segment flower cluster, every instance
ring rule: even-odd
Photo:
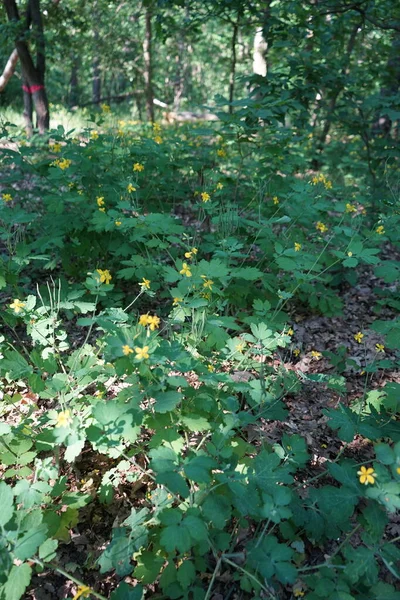
[[[98,270],[96,270],[100,277],[99,279],[100,283],[104,283],[107,285],[109,284],[112,278],[111,274],[110,274],[109,270],[96,269]]]
[[[192,259],[198,253],[198,249],[195,247],[194,247],[189,251],[184,254],[185,258],[190,259]]]
[[[96,200],[97,204],[99,208],[99,211],[104,212],[105,212],[105,204],[104,197],[97,197]]]
[[[63,158],[65,159],[59,159],[55,160],[52,164],[52,166],[56,166],[60,168],[62,170],[69,168],[72,163],[73,162],[69,159]]]
[[[332,182],[328,179],[326,178],[324,174],[320,173],[322,174],[317,175],[312,178],[312,184],[315,185],[320,184],[320,183],[324,185],[325,189],[330,190],[328,189],[332,189]]]
[[[377,230],[375,230],[378,235],[383,235],[385,232],[384,226],[382,225],[379,226],[375,229]]]
[[[62,144],[58,142],[57,142],[53,144],[50,144],[50,150],[55,153],[59,153],[60,152],[62,148]]]
[[[345,212],[347,213],[351,213],[356,212],[357,209],[356,206],[350,203],[347,203]]]
[[[142,314],[139,319],[139,323],[140,325],[145,327],[147,326],[152,331],[159,327],[160,322],[160,318],[156,315],[152,316],[148,314]]]
[[[133,171],[136,172],[142,172],[144,169],[144,165],[138,162],[133,164]]]
[[[324,233],[328,231],[328,227],[323,223],[319,221],[316,224],[316,229],[320,231],[322,233]]]

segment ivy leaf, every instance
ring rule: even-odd
[[[27,563],[25,563],[18,566],[14,565],[11,569],[6,582],[3,588],[4,596],[7,600],[19,600],[23,595],[31,579],[32,569]]]

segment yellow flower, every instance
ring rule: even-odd
[[[322,233],[324,233],[328,231],[328,227],[324,224],[322,222],[318,221],[316,225],[316,229],[320,231]]]
[[[154,142],[158,144],[162,144],[163,142],[163,138],[162,140],[161,136],[157,135],[154,138]]]
[[[155,134],[159,134],[161,131],[161,127],[159,123],[153,123],[153,131]]]
[[[400,467],[397,467],[396,470],[397,474],[399,474],[400,476]]]
[[[375,346],[377,352],[381,352],[384,353],[385,351],[385,346],[382,344],[377,343]]]
[[[312,179],[312,183],[313,185],[317,185],[318,183],[322,183],[326,189],[331,189],[332,187],[332,182],[326,178],[324,174],[320,174],[318,175],[313,177]]]
[[[202,192],[200,195],[203,202],[205,203],[209,201],[210,201],[210,195],[206,192]]]
[[[84,193],[85,192],[81,189],[77,191],[78,195],[83,195]]]
[[[294,335],[294,330],[291,328],[289,328],[287,332],[287,335],[292,336]]]
[[[136,162],[138,163],[134,163],[133,167],[133,171],[140,172],[142,172],[144,169],[144,165],[140,163]]]
[[[145,278],[143,278],[141,282],[139,284],[142,289],[150,289],[150,287],[151,281]]]
[[[68,410],[58,413],[57,418],[56,427],[68,427],[72,422],[71,414],[69,410]]]
[[[93,140],[97,140],[99,137],[99,135],[97,131],[95,130],[93,130],[90,135],[91,139]]]
[[[139,324],[142,326],[146,326],[148,323],[149,316],[148,314],[144,314],[140,316],[139,320]]]
[[[61,160],[59,159],[58,159],[52,163],[54,166],[58,166],[61,170],[65,170],[65,169],[69,168],[72,163],[72,161],[68,159],[65,158]]]
[[[182,265],[182,269],[180,270],[180,274],[184,275],[191,278],[192,274],[189,267],[185,261]]]
[[[118,228],[122,223],[121,221],[117,220],[116,219],[115,224]]]
[[[111,274],[110,274],[109,270],[106,269],[106,270],[97,269],[96,271],[99,273],[100,277],[100,281],[101,283],[105,283],[107,285],[109,284],[112,278]]]
[[[227,156],[227,154],[225,150],[223,149],[218,149],[217,152],[218,157],[219,157],[223,158]]]
[[[180,304],[183,300],[183,298],[179,297],[174,297],[173,300],[173,306],[176,306]]]
[[[320,352],[316,351],[311,351],[311,355],[313,359],[314,357],[316,360],[320,360],[322,356],[322,354]]]
[[[215,367],[213,365],[209,364],[207,367],[207,368],[209,372],[213,372],[215,371]]]
[[[58,153],[60,152],[62,148],[62,144],[58,142],[55,143],[50,145],[50,150],[54,152],[54,153]]]
[[[279,200],[278,196],[274,196],[272,199],[272,202],[275,204],[279,204]]]
[[[98,209],[100,210],[98,211],[105,213],[105,208],[103,207]]]
[[[7,193],[3,193],[2,196],[2,198],[4,202],[8,202],[12,200],[12,198],[11,194]]]
[[[108,105],[104,103],[105,104],[101,104],[101,108],[103,113],[105,114],[109,114],[111,111],[111,107]]]
[[[158,316],[154,315],[155,316],[150,316],[148,317],[148,321],[149,329],[152,331],[159,327],[160,322],[160,318]]]
[[[364,336],[365,335],[360,332],[357,333],[353,336],[355,340],[357,343],[361,343]]]
[[[135,347],[136,359],[140,360],[147,359],[149,358],[148,349],[149,351],[149,346],[144,346],[143,348],[137,347]]]
[[[242,353],[245,348],[246,344],[246,342],[242,341],[237,344],[236,343],[235,350],[237,352]]]
[[[132,353],[133,353],[133,349],[127,344],[122,346],[122,350],[124,355],[127,356]]]
[[[77,600],[80,598],[88,598],[91,592],[91,588],[87,586],[83,585],[79,585],[77,589],[77,591],[72,600]]]
[[[353,255],[353,254],[350,250],[347,254],[348,257],[352,257]]]
[[[218,182],[216,186],[217,191],[218,190],[222,190],[224,186],[223,185],[222,183]]]
[[[293,350],[293,353],[295,357],[298,357],[300,354],[300,349],[297,348]]]
[[[303,590],[299,589],[293,589],[293,594],[295,598],[304,597],[305,593]]]
[[[25,305],[25,303],[17,299],[14,299],[13,304],[12,302],[9,306],[13,309],[15,313],[19,313]]]
[[[356,212],[357,209],[356,208],[353,204],[347,203],[346,206],[346,211],[344,212],[349,213]]]
[[[209,279],[206,279],[203,283],[203,287],[208,288],[210,290],[212,290],[212,287],[214,283],[213,280]]]
[[[295,242],[294,247],[295,251],[297,252],[301,250],[302,246],[300,243]]]
[[[383,235],[385,233],[385,229],[384,229],[383,225],[381,225],[376,228],[376,233],[379,235]]]
[[[373,468],[366,468],[365,466],[361,466],[360,471],[356,472],[359,476],[359,480],[361,484],[365,484],[366,485],[375,483],[375,479],[377,476],[375,473]]]
[[[97,200],[97,204],[100,208],[101,207],[105,205],[104,197],[97,197],[96,202]]]
[[[136,189],[130,182],[127,187],[128,194],[129,193],[131,193],[136,191]]]

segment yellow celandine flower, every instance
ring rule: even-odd
[[[326,189],[331,189],[332,187],[332,182],[326,178],[324,174],[320,174],[318,175],[313,177],[312,179],[312,183],[313,185],[317,185],[318,183],[322,183]]]
[[[161,128],[160,124],[155,122],[154,124],[153,122],[153,131],[156,135],[157,134],[161,132]]]
[[[145,278],[143,278],[141,282],[139,284],[142,289],[150,289],[150,287],[151,281]]]
[[[279,203],[279,200],[277,196],[274,196],[272,200],[273,200],[273,204],[276,205],[280,204]]]
[[[138,163],[134,163],[133,167],[133,171],[138,172],[142,172],[144,169],[144,165],[140,163],[136,162]]]
[[[109,270],[105,269],[107,270],[96,269],[97,273],[99,273],[100,277],[100,283],[104,283],[107,285],[109,284],[112,278],[111,274],[110,274]]]
[[[148,349],[149,351],[149,346],[144,346],[143,348],[137,347],[135,347],[135,351],[136,355],[135,358],[139,360],[147,359],[149,358]]]
[[[311,355],[313,359],[314,357],[316,360],[320,360],[322,356],[322,354],[320,352],[316,351],[312,350],[314,351],[311,351]]]
[[[224,186],[223,185],[222,183],[218,182],[216,186],[217,191],[218,190],[222,190]]]
[[[83,195],[84,193],[84,191],[82,190],[78,190],[78,192],[76,192],[80,195]]]
[[[173,300],[173,306],[176,306],[180,304],[183,300],[183,298],[179,297],[174,297]]]
[[[322,222],[318,221],[316,225],[316,229],[320,231],[322,233],[324,233],[328,231],[328,227],[323,223]]]
[[[376,233],[379,235],[383,235],[385,232],[384,226],[382,225],[381,225],[376,228]]]
[[[361,343],[364,336],[364,334],[360,332],[357,333],[353,336],[355,340],[357,343]]]
[[[4,193],[3,195],[2,193],[2,198],[4,202],[8,202],[12,201],[12,195],[8,193]]]
[[[227,156],[227,154],[225,150],[223,149],[218,149],[217,152],[218,157],[219,157],[223,158]]]
[[[122,129],[118,129],[117,132],[117,136],[119,137],[123,137],[125,134],[123,130]]]
[[[203,202],[205,203],[209,201],[210,201],[211,197],[210,196],[207,192],[202,192],[200,195]]]
[[[399,474],[400,476],[400,467],[397,467],[396,470],[397,474]]]
[[[235,345],[235,351],[241,353],[244,351],[246,344],[246,342],[242,341]]]
[[[161,136],[157,135],[154,138],[154,142],[158,144],[162,144],[163,142],[163,138],[162,140]]]
[[[297,252],[301,250],[302,246],[300,243],[295,242],[294,247],[295,251]]]
[[[189,251],[184,254],[184,255],[186,258],[190,259],[194,256],[192,255],[197,255],[198,251],[199,250],[195,247],[194,247]]]
[[[98,209],[100,210],[98,211],[105,213],[105,208],[103,207]]]
[[[357,209],[356,209],[355,205],[351,204],[352,203],[347,203],[346,206],[346,211],[344,212],[349,213],[356,212]]]
[[[60,152],[62,148],[62,144],[58,142],[55,143],[50,145],[50,150],[54,152],[54,153],[58,153]]]
[[[213,280],[209,279],[206,279],[203,283],[203,287],[208,288],[210,290],[212,290],[212,287],[214,283]]]
[[[147,326],[148,322],[149,315],[148,314],[144,314],[139,317],[139,325],[143,326]]]
[[[131,193],[136,191],[136,188],[130,183],[129,183],[126,189],[127,189],[128,193]]]
[[[189,267],[185,261],[182,265],[182,269],[180,270],[180,274],[184,275],[191,278],[192,274]]]
[[[96,202],[97,200],[97,204],[100,208],[101,207],[105,205],[104,197],[97,197]]]
[[[293,589],[293,594],[295,598],[304,597],[305,593],[303,590],[299,589]]]
[[[88,598],[91,592],[91,588],[85,585],[79,585],[77,589],[77,591],[72,600],[79,600],[79,598]]]
[[[209,364],[207,367],[207,368],[209,372],[213,372],[215,371],[215,367],[213,365]]]
[[[350,250],[347,254],[348,257],[352,257],[353,255],[353,254]]]
[[[58,167],[62,170],[69,168],[72,163],[73,162],[69,159],[63,158],[65,159],[58,159],[51,164]]]
[[[359,475],[359,480],[361,484],[365,484],[366,485],[375,483],[375,479],[377,476],[372,467],[366,468],[365,466],[361,466],[360,470],[356,473]]]
[[[121,221],[117,220],[116,219],[115,224],[118,228],[122,223]]]
[[[293,350],[293,353],[295,357],[298,357],[300,354],[300,349],[297,348]]]
[[[128,345],[127,344],[122,346],[122,350],[124,355],[127,356],[132,353],[133,353],[133,349]]]
[[[99,135],[97,131],[95,130],[93,130],[90,135],[91,139],[93,140],[97,140],[99,137]]]
[[[152,331],[159,327],[160,322],[160,318],[158,316],[154,315],[155,316],[150,316],[148,317],[148,321],[149,329]]]
[[[25,305],[25,303],[20,301],[19,299],[14,299],[14,301],[8,306],[13,309],[15,313],[19,313]]]
[[[66,410],[59,413],[58,412],[56,426],[57,428],[62,427],[67,427],[72,423],[72,419],[71,414],[69,410]]]
[[[385,351],[385,346],[382,344],[377,343],[375,346],[377,352],[381,352],[384,353]]]
[[[291,328],[289,328],[287,332],[287,335],[292,336],[294,335],[294,330]]]
[[[101,104],[101,109],[104,114],[109,114],[111,111],[111,107],[107,104],[103,103],[105,104]]]

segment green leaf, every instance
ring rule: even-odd
[[[18,566],[14,565],[11,569],[3,589],[4,591],[4,600],[20,600],[29,584],[31,579],[32,569],[27,563],[25,563]]]
[[[396,462],[395,454],[393,450],[386,444],[382,443],[375,445],[375,451],[377,460],[386,465],[390,465]]]
[[[39,546],[45,541],[47,532],[47,528],[45,525],[41,525],[35,530],[29,531],[22,536],[17,542],[14,548],[14,553],[17,558],[21,560],[25,560],[33,556],[36,552]]]
[[[156,555],[152,552],[148,551],[142,551],[139,555],[135,555],[135,559],[137,560],[137,565],[134,571],[133,576],[140,580],[142,583],[147,584],[153,583],[157,578],[165,561],[162,557]]]
[[[56,556],[56,550],[58,546],[58,541],[53,539],[48,539],[40,545],[38,555],[39,553],[39,558],[47,562],[53,560]]]
[[[195,456],[188,461],[184,467],[184,470],[187,477],[197,483],[207,483],[211,482],[211,469],[216,468],[217,464],[215,460],[210,457],[206,456]]]
[[[353,439],[357,429],[356,421],[356,417],[353,412],[342,404],[340,404],[338,409],[329,409],[321,411],[328,417],[328,425],[333,429],[339,429],[338,434],[341,440],[347,442],[351,442]]]
[[[279,543],[276,537],[269,535],[263,538],[259,545],[255,540],[248,545],[248,564],[252,567],[268,580],[275,575],[280,582],[286,584],[293,584],[296,578],[297,571],[293,564],[289,561],[293,558],[294,550],[284,545]]]
[[[142,600],[144,592],[142,585],[131,586],[125,582],[121,582],[116,589],[112,593],[109,600]]]
[[[154,410],[159,413],[165,413],[170,411],[174,409],[179,403],[182,400],[183,396],[181,393],[171,390],[170,391],[162,392],[155,394],[156,402],[154,406]]]
[[[12,516],[14,512],[13,499],[13,493],[12,488],[5,483],[0,481],[0,508],[1,506],[0,515],[0,526],[5,526]]]
[[[203,513],[208,520],[212,522],[215,527],[222,530],[226,524],[231,515],[231,505],[228,499],[224,496],[213,493],[213,494],[208,495],[202,506]]]
[[[190,585],[194,582],[196,575],[196,570],[193,562],[187,559],[181,565],[178,569],[177,574],[177,579],[183,588],[184,589],[188,589]]]

